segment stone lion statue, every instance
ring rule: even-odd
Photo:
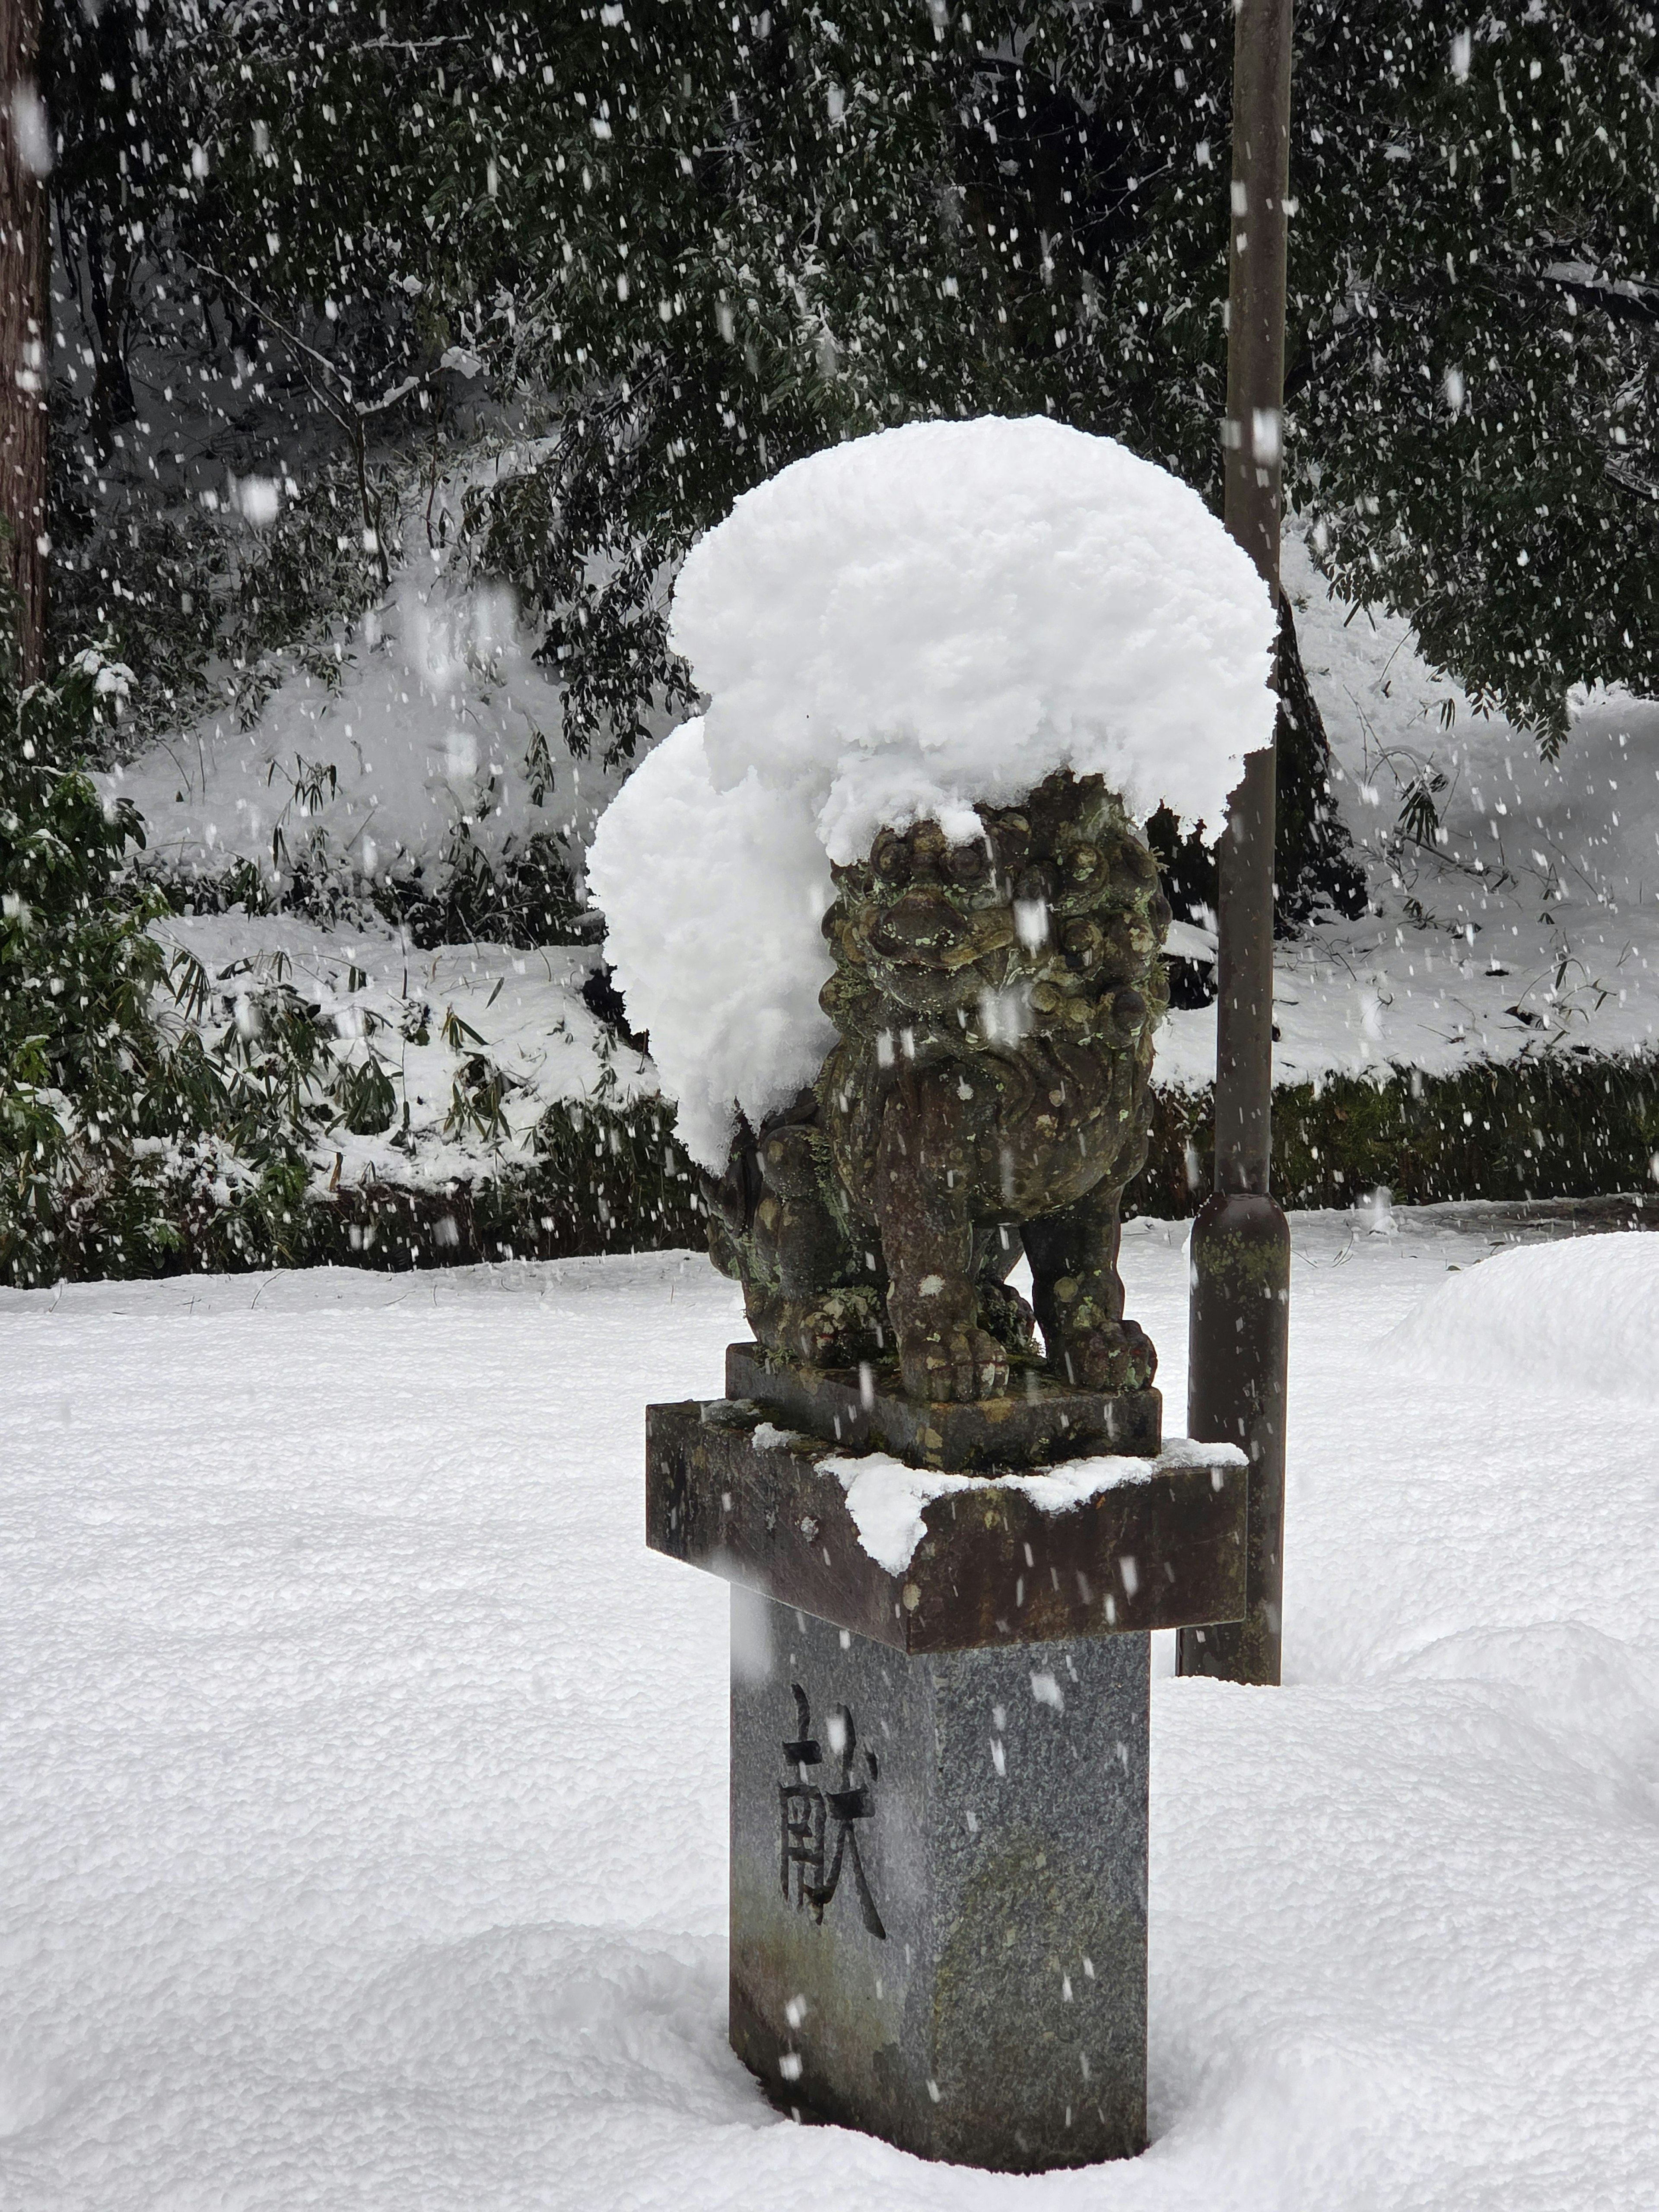
[[[1015,806],[981,806],[981,839],[952,846],[935,822],[878,835],[866,860],[834,868],[837,896],[823,924],[836,966],[819,1000],[840,1034],[813,1085],[755,1129],[741,1122],[723,1176],[706,1179],[714,1263],[740,1281],[755,1337],[773,1358],[817,1368],[896,1359],[906,1395],[933,1402],[1002,1395],[1013,1370],[1036,1360],[1036,1326],[1056,1379],[1103,1394],[1144,1389],[1156,1370],[1152,1342],[1124,1311],[1117,1266],[1121,1191],[1145,1164],[1153,1030],[1169,1004],[1161,949],[1171,918],[1153,856],[1101,777],[1052,774]],[[1032,1307],[1006,1283],[1023,1247],[1032,1267]]]

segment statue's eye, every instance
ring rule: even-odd
[[[878,836],[872,851],[871,866],[878,877],[888,883],[901,883],[908,879],[911,871],[911,858],[907,842],[893,832],[885,830]]]

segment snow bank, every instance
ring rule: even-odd
[[[520,623],[511,593],[500,586],[476,589],[451,576],[410,573],[352,637],[342,638],[333,667],[296,653],[279,657],[283,676],[248,729],[229,706],[156,740],[98,781],[106,792],[132,799],[145,817],[149,860],[179,873],[216,877],[239,860],[252,861],[273,886],[293,867],[347,888],[419,869],[433,881],[459,829],[494,867],[537,835],[580,842],[618,778],[598,762],[571,762],[559,750],[560,689],[533,659],[534,634]],[[539,740],[555,747],[556,770],[533,768]]]
[[[753,1119],[784,1102],[815,1073],[830,1033],[815,1004],[830,965],[817,927],[832,896],[829,863],[856,860],[880,827],[932,817],[964,841],[979,833],[974,802],[1009,803],[1056,769],[1103,775],[1141,818],[1164,802],[1186,818],[1218,823],[1245,751],[1271,740],[1273,611],[1255,569],[1192,489],[1120,446],[1042,419],[913,424],[818,453],[748,494],[690,553],[676,588],[672,636],[713,700],[704,720],[645,761],[603,818],[590,855],[590,888],[611,923],[611,953],[635,1025],[646,1029],[692,1154],[711,1167],[723,1159],[734,1101]]]
[[[1385,1078],[1392,1066],[1444,1074],[1474,1063],[1587,1045],[1598,1054],[1652,1050],[1659,1036],[1659,704],[1604,691],[1586,702],[1559,758],[1545,762],[1528,732],[1474,709],[1466,692],[1425,661],[1407,621],[1331,596],[1293,526],[1283,542],[1284,586],[1295,608],[1302,656],[1333,747],[1334,793],[1367,867],[1370,908],[1355,920],[1332,920],[1275,947],[1275,1079],[1299,1084],[1332,1072]],[[1174,1010],[1158,1035],[1158,1080],[1199,1087],[1211,1082],[1216,1058],[1214,1006]],[[1396,833],[1401,805],[1419,775],[1432,785],[1446,842],[1419,845]]]
[[[1571,1388],[1575,1392],[1659,1401],[1659,1235],[1628,1231],[1510,1249],[1455,1276],[1384,1340],[1389,1352],[1421,1370],[1441,1375],[1498,1376],[1519,1387]]]

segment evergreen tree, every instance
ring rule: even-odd
[[[1044,410],[1124,440],[1216,496],[1224,370],[1230,22],[1198,0],[912,9],[790,1],[751,15],[690,0],[508,1],[457,17],[428,0],[288,0],[279,8],[112,0],[99,27],[126,10],[137,77],[188,72],[191,146],[156,127],[125,161],[159,181],[145,245],[258,360],[282,362],[331,417],[372,520],[368,449],[430,420],[445,360],[477,359],[548,434],[520,446],[473,507],[474,556],[518,584],[568,684],[568,738],[629,750],[647,702],[685,696],[665,647],[664,593],[678,556],[749,483],[825,441],[918,415]],[[1287,449],[1291,488],[1340,586],[1411,615],[1431,658],[1557,743],[1571,684],[1600,678],[1651,688],[1659,637],[1654,607],[1655,26],[1652,13],[1570,0],[1467,22],[1438,0],[1306,0],[1297,12]],[[66,153],[66,204],[87,190]]]

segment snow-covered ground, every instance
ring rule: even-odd
[[[435,555],[403,574],[380,608],[308,666],[299,653],[249,728],[228,706],[151,744],[105,781],[140,808],[149,829],[149,858],[182,876],[212,875],[242,858],[276,883],[289,866],[304,861],[314,875],[351,888],[418,866],[429,872],[459,828],[494,862],[513,842],[538,834],[574,839],[574,856],[621,772],[570,758],[560,739],[560,689],[536,665],[509,592],[472,588],[447,573]]]
[[[507,2212],[507,2208],[1067,2206],[1328,2212],[1612,2212],[1650,2205],[1659,2144],[1659,1408],[1545,1364],[1491,1374],[1450,1340],[1406,1365],[1381,1340],[1490,1248],[1480,1233],[1407,1215],[1297,1219],[1285,1687],[1278,1692],[1160,1679],[1153,1697],[1151,2151],[1133,2164],[1028,2181],[927,2166],[862,2137],[780,2121],[724,2045],[726,1598],[718,1585],[641,1549],[641,1403],[711,1390],[737,1297],[698,1257],[658,1255],[389,1278],[333,1273],[0,1293],[0,1870],[6,1896],[0,2008],[0,2202],[21,2212]],[[1184,1231],[1141,1221],[1125,1239],[1133,1307],[1162,1346],[1168,1405],[1183,1402]]]

